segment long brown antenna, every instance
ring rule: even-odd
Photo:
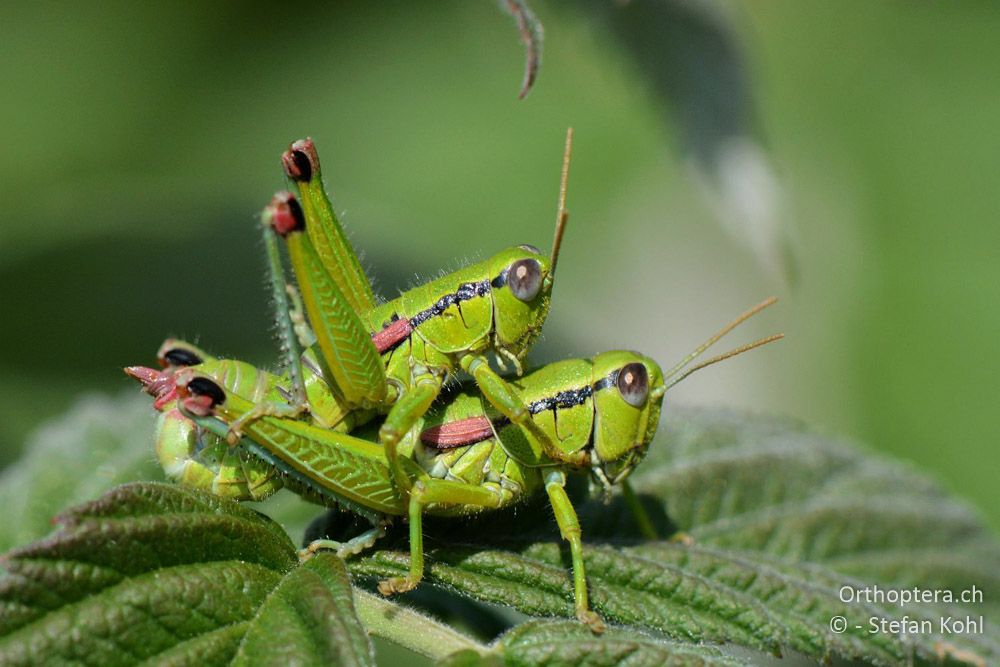
[[[777,297],[770,297],[741,314],[721,329],[697,348],[689,354],[671,369],[665,373],[664,378],[667,379],[671,377],[704,352],[715,343],[736,327],[751,317],[777,301]]]
[[[554,276],[563,236],[568,219],[568,212],[566,208],[566,202],[570,164],[572,151],[573,127],[568,127],[566,136],[559,192],[556,225],[550,261],[550,276]]]
[[[753,349],[784,338],[784,333],[778,333],[744,345],[704,361],[686,370],[674,379],[669,382],[665,385],[664,390],[668,389],[693,373],[706,367]]]

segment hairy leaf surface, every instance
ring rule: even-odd
[[[50,530],[53,517],[69,505],[90,500],[119,483],[141,479],[163,479],[152,449],[152,429],[156,416],[150,409],[148,398],[133,391],[116,399],[98,395],[89,395],[79,399],[67,413],[40,426],[26,441],[23,458],[0,472],[0,507],[4,507],[4,519],[0,523],[0,552],[42,536]]]
[[[479,521],[433,520],[427,524],[428,578],[407,600],[478,633],[478,640],[394,602],[351,591],[343,563],[326,554],[299,567],[293,542],[278,525],[249,508],[162,483],[117,487],[98,500],[62,514],[53,535],[4,555],[0,594],[0,664],[25,664],[42,651],[54,659],[92,664],[241,664],[267,662],[370,664],[374,659],[366,632],[448,664],[751,665],[781,654],[819,662],[838,658],[870,664],[998,664],[1000,648],[993,621],[1000,615],[1000,547],[973,510],[909,468],[810,433],[792,421],[672,408],[648,457],[634,475],[634,488],[663,536],[681,530],[689,540],[644,541],[619,496],[606,505],[572,488],[584,529],[585,557],[592,604],[612,625],[608,633],[597,638],[573,620],[529,620],[511,627],[511,608],[530,617],[573,617],[569,556],[543,498]],[[409,567],[405,526],[398,526],[377,549],[349,563],[357,584],[369,588],[377,577],[400,575]],[[944,599],[896,605],[884,593],[914,587],[957,594],[976,588],[982,600],[969,604]],[[941,619],[968,617],[985,619],[985,631],[959,635],[942,630]],[[906,618],[930,628],[919,632],[870,632],[870,622]],[[848,625],[840,635],[830,630],[832,619],[843,617]],[[340,516],[339,530],[356,531],[358,526]]]
[[[685,642],[730,643],[773,654],[792,650],[822,661],[834,656],[882,665],[953,659],[970,664],[992,664],[1000,659],[1000,643],[988,620],[1000,616],[1000,547],[971,508],[949,497],[933,482],[904,466],[861,453],[857,449],[808,432],[794,422],[726,413],[674,409],[633,482],[638,493],[666,530],[669,522],[692,538],[694,543],[642,542],[622,503],[589,502],[581,508],[588,580],[594,608],[610,620]],[[486,538],[476,528],[432,537],[431,576],[438,585],[484,601],[513,606],[530,616],[572,615],[572,598],[567,555],[546,507],[538,504],[509,519],[516,531],[491,519]],[[949,591],[955,596],[974,587],[982,592],[981,604],[937,603],[900,605],[878,600],[872,585],[884,591],[904,588]],[[352,566],[357,574],[398,575],[409,561],[405,550],[375,552]],[[932,630],[903,638],[891,632],[870,632],[870,619],[904,618],[927,622]],[[985,617],[987,632],[956,636],[941,631],[941,618]],[[829,630],[832,617],[847,618],[848,629],[840,635]],[[863,593],[841,593],[844,586]]]
[[[43,540],[7,553],[0,562],[7,574],[0,580],[0,665],[27,665],[39,662],[114,665],[155,661],[159,664],[372,664],[372,648],[354,613],[348,577],[342,561],[326,553],[299,567],[292,543],[281,528],[257,512],[199,493],[161,484],[129,484],[113,490],[99,500],[62,514],[56,532]]]

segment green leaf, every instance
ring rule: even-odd
[[[0,552],[43,536],[51,530],[55,516],[69,505],[86,502],[121,483],[144,480],[162,480],[164,476],[153,451],[154,432],[157,416],[147,396],[137,391],[127,391],[116,396],[86,395],[76,401],[67,413],[40,426],[28,437],[22,458],[0,472],[0,507],[6,508],[6,515],[0,523]],[[294,534],[300,535],[317,513],[317,507],[290,493],[283,491],[255,506]]]
[[[697,185],[719,220],[770,272],[789,281],[796,281],[798,269],[780,181],[759,135],[747,57],[734,20],[714,3],[683,0],[640,0],[624,3],[593,1],[584,4],[602,30],[616,35],[623,51],[630,56],[645,83],[659,99],[665,122],[674,128],[692,166]]]
[[[601,636],[595,636],[579,623],[563,621],[530,621],[515,628],[503,636],[493,649],[503,657],[504,665],[537,665],[541,664],[572,665],[591,667],[613,667],[618,665],[659,667],[684,666],[727,667],[741,663],[725,657],[715,648],[702,645],[687,644],[659,639],[633,631],[613,628]],[[455,656],[451,664],[478,664],[459,662],[460,656]]]
[[[947,496],[932,482],[909,469],[815,435],[792,422],[728,413],[674,410],[633,483],[641,497],[695,539],[691,546],[668,541],[641,543],[621,501],[607,507],[592,501],[581,507],[587,572],[593,607],[607,619],[680,642],[733,643],[770,654],[792,650],[821,661],[835,656],[884,666],[904,663],[911,657],[936,664],[948,658],[960,664],[990,664],[1000,660],[1000,642],[989,623],[982,634],[952,635],[939,631],[942,616],[996,618],[1000,587],[1000,547],[971,508]],[[554,530],[539,540],[550,514],[541,508],[516,516],[517,531],[492,518],[489,526],[431,536],[430,582],[478,600],[511,606],[532,616],[573,616],[567,551]],[[982,592],[982,604],[896,604],[874,601],[841,601],[841,587],[863,588],[875,585],[894,590],[906,587],[947,590],[956,595],[974,586]],[[402,574],[409,558],[403,549],[378,551],[351,564],[353,572],[381,577]],[[931,630],[903,638],[892,632],[869,633],[869,619],[899,619],[903,617],[930,622]],[[833,617],[842,615],[850,624],[842,635],[829,630]]]
[[[368,634],[450,665],[614,664],[755,665],[771,655],[798,655],[805,661],[854,660],[868,664],[998,664],[1000,644],[992,622],[1000,611],[1000,546],[971,509],[910,468],[811,433],[791,421],[675,408],[632,483],[662,534],[669,534],[671,522],[694,541],[643,541],[620,496],[610,503],[576,500],[583,526],[588,583],[594,608],[612,624],[607,634],[596,637],[575,621],[528,619],[486,645],[442,622],[362,590],[352,591],[341,561],[325,554],[298,568],[294,546],[280,526],[250,508],[163,484],[126,485],[59,517],[59,529],[50,537],[7,554],[1,562],[9,573],[0,581],[0,664],[24,664],[41,653],[55,660],[129,665],[151,659],[168,664],[301,663],[372,664]],[[410,600],[469,623],[489,603],[536,617],[574,617],[569,556],[542,497],[479,522],[427,521],[428,575]],[[350,563],[353,574],[366,580],[405,573],[409,563],[404,524],[374,551]],[[976,587],[983,600],[968,604],[942,599],[898,605],[885,600],[885,592],[912,588],[957,593]],[[985,618],[985,630],[962,635],[942,631],[941,618]],[[917,632],[869,631],[871,619],[903,619],[931,625]],[[848,623],[842,635],[829,629],[837,616]],[[493,617],[503,628],[512,616],[506,611]]]
[[[273,664],[277,665],[308,664],[366,665],[374,661],[373,649],[354,612],[352,590],[344,562],[330,554],[321,554],[289,573],[264,602],[244,638],[234,664],[239,665]]]
[[[293,544],[279,526],[253,510],[197,492],[162,484],[131,484],[117,488],[98,500],[61,515],[57,531],[42,541],[8,552],[1,561],[7,574],[0,581],[0,665],[34,664],[40,655],[52,663],[71,662],[106,665],[133,664],[154,659],[161,664],[307,664],[319,662],[353,665],[372,665],[372,648],[354,613],[348,577],[341,560],[324,554],[299,567]]]
[[[4,519],[0,524],[0,552],[44,535],[51,529],[53,517],[66,506],[89,500],[120,483],[144,479],[162,479],[162,473],[156,464],[152,449],[152,434],[156,413],[151,410],[148,398],[133,391],[115,398],[97,395],[84,396],[65,414],[39,427],[28,437],[23,458],[0,472],[0,506],[5,509]]]
[[[441,658],[438,663],[454,667],[467,667],[483,665],[534,665],[538,664],[607,666],[614,665],[729,665],[740,664],[724,656],[714,647],[681,643],[623,628],[610,628],[604,635],[596,635],[576,621],[530,620],[503,634],[489,647],[474,642],[441,623],[400,605],[359,590],[356,594],[361,619],[372,635],[387,638],[423,655]]]

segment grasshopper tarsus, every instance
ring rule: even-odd
[[[408,592],[414,589],[419,582],[414,580],[409,577],[393,577],[378,582],[377,589],[381,595],[388,597],[397,594]]]
[[[578,620],[585,625],[595,634],[603,634],[606,630],[606,624],[596,612],[588,609],[584,610],[579,610],[577,613]]]

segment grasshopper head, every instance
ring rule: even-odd
[[[657,430],[665,388],[663,371],[655,361],[641,354],[625,351],[614,351],[601,354],[593,359],[595,386],[594,398],[595,412],[592,471],[597,481],[606,488],[625,479],[644,456]]]
[[[498,253],[487,262],[492,285],[495,347],[519,359],[523,357],[541,330],[548,313],[553,280],[550,259],[532,246],[522,245]]]
[[[721,361],[782,338],[784,334],[775,334],[741,346],[690,367],[688,365],[727,333],[750,317],[774,303],[776,299],[772,297],[742,313],[665,373],[653,360],[633,352],[608,352],[593,358],[595,384],[594,388],[595,416],[592,472],[594,481],[607,491],[611,485],[624,479],[643,457],[656,432],[664,394],[671,387],[692,373]],[[611,386],[617,391],[606,391]]]

